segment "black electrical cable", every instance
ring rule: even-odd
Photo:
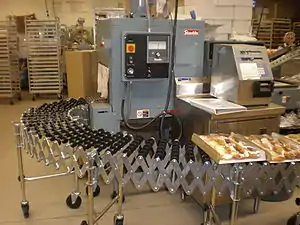
[[[170,99],[173,86],[173,84],[175,77],[175,71],[174,73],[175,65],[176,47],[177,26],[178,16],[178,14],[179,0],[176,0],[175,3],[175,13],[173,23],[172,37],[171,48],[171,54],[169,70],[169,83],[167,97],[168,98],[166,102],[165,109],[165,111],[167,111],[169,107]]]
[[[179,129],[179,133],[177,137],[174,139],[176,139],[180,140],[182,137],[183,129],[181,121],[179,117],[173,113],[169,112],[168,112],[162,116],[160,122],[160,138],[166,138],[162,135],[163,133],[163,124],[165,117],[165,116],[169,115],[173,117],[176,121],[178,125]]]
[[[175,3],[175,12],[173,25],[172,36],[172,46],[171,48],[172,52],[170,62],[170,73],[169,86],[167,95],[167,99],[165,107],[165,111],[167,111],[169,107],[170,100],[171,94],[173,87],[175,76],[175,72],[174,70],[175,66],[176,46],[177,27],[178,15],[179,0],[176,0]],[[159,128],[161,138],[163,138],[163,126],[165,118],[166,115],[163,115],[160,121],[160,130]],[[182,126],[180,126],[180,133],[182,133]],[[176,118],[176,120],[179,120],[179,118]],[[173,116],[175,117],[174,113]],[[179,140],[181,139],[179,138],[178,138]]]
[[[182,136],[182,124],[179,118],[174,114],[170,112],[163,112],[159,114],[150,120],[150,121],[143,125],[139,127],[135,127],[129,124],[127,120],[125,118],[125,99],[123,99],[121,105],[121,116],[123,120],[125,126],[130,129],[133,130],[138,131],[136,130],[141,130],[148,127],[151,124],[161,117],[164,116],[169,115],[175,118],[177,123],[178,123],[179,128],[180,132],[177,139],[180,140]]]
[[[121,107],[121,116],[126,127],[132,130],[141,130],[148,127],[150,125],[158,119],[161,118],[160,125],[160,135],[162,135],[163,131],[163,126],[164,120],[166,115],[170,115],[175,118],[178,123],[180,130],[180,134],[178,139],[180,139],[182,135],[182,125],[179,118],[175,115],[172,113],[167,112],[169,107],[171,97],[171,93],[172,93],[175,75],[174,69],[175,67],[175,57],[176,53],[175,49],[176,45],[176,40],[177,26],[178,14],[179,0],[175,0],[175,13],[174,17],[172,33],[171,48],[171,55],[169,67],[169,71],[168,88],[166,102],[164,109],[164,111],[156,116],[144,125],[137,127],[130,125],[126,119],[125,114],[125,101],[124,97],[122,100]]]
[[[122,99],[121,106],[121,116],[124,123],[126,127],[132,130],[141,130],[148,127],[150,125],[163,115],[166,112],[163,112],[159,114],[153,118],[148,122],[145,124],[138,127],[133,126],[129,124],[125,116],[125,99]]]

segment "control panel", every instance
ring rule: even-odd
[[[266,53],[266,49],[263,47],[258,46],[256,47],[252,47],[255,49],[249,49],[248,47],[244,48],[239,47],[241,48],[236,49],[235,54],[237,62],[239,65],[239,67],[242,77],[243,80],[249,80],[272,79],[273,77],[272,73],[270,69],[269,61]]]
[[[158,33],[146,32],[144,33],[127,33],[124,35],[123,54],[123,80],[155,79],[168,78],[169,74],[170,50],[170,42],[171,38],[169,33]]]

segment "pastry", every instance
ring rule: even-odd
[[[235,138],[230,136],[229,137],[224,135],[211,134],[211,135],[201,137],[203,141],[204,141],[211,147],[220,154],[221,158],[225,160],[233,159],[242,160],[240,159],[251,158],[259,158],[260,155],[258,149],[253,146],[249,148],[246,143]]]

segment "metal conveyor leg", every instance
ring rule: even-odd
[[[18,170],[19,176],[18,178],[20,183],[22,198],[21,204],[21,208],[23,212],[23,216],[26,218],[30,217],[29,216],[29,202],[27,201],[26,194],[25,180],[24,169],[22,154],[22,149],[21,124],[19,123],[14,123],[14,128],[16,140],[17,153],[18,165]]]

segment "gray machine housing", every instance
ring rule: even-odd
[[[89,104],[89,119],[91,124],[94,129],[99,129],[101,128],[110,132],[116,133],[120,131],[119,125],[119,121],[115,120],[116,114],[112,112],[112,108],[110,104],[106,103],[98,103],[94,102],[90,103]]]
[[[216,41],[208,40],[210,41],[205,41],[204,48],[204,57],[203,66],[204,70],[203,75],[207,78],[209,82],[205,83],[203,88],[205,93],[209,93],[210,91],[210,78],[212,73],[213,57],[214,51],[214,47],[215,45],[226,44],[236,45],[237,44],[242,44],[258,46],[265,46],[263,42],[255,41]]]
[[[147,32],[148,23],[146,19],[136,18],[126,18],[122,19],[111,19],[100,21],[96,24],[96,37],[97,43],[104,43],[101,45],[97,46],[98,58],[98,62],[109,68],[109,85],[108,83],[109,94],[108,103],[111,107],[110,118],[103,113],[99,114],[95,117],[95,111],[101,111],[101,105],[94,105],[91,110],[91,114],[94,114],[91,123],[94,128],[98,128],[102,127],[101,123],[95,123],[95,120],[104,121],[104,116],[109,119],[111,126],[117,126],[108,130],[118,130],[121,119],[121,108],[122,100],[126,97],[126,116],[130,119],[143,119],[152,118],[163,111],[165,104],[169,83],[168,79],[147,79],[136,81],[124,81],[123,76],[124,70],[123,65],[124,34],[139,32]],[[204,34],[205,24],[203,21],[186,20],[179,20],[177,24],[176,52],[175,63],[175,77],[201,77],[203,72],[203,53],[205,33]],[[158,33],[172,33],[173,22],[169,20],[152,19],[151,22],[151,32]],[[174,89],[171,98],[169,109],[174,109],[174,97],[175,99]],[[139,117],[137,112],[144,112],[148,112]]]
[[[294,110],[299,108],[300,106],[300,90],[298,85],[292,85],[294,84],[286,85],[280,85],[283,84],[281,83],[286,84],[282,82],[275,82],[275,87],[274,91],[272,95],[272,102],[276,104],[284,106],[287,110]]]
[[[213,61],[211,79],[211,88],[210,93],[215,97],[233,102],[238,104],[247,106],[268,105],[270,102],[273,89],[273,75],[271,70],[267,53],[264,46],[222,44],[214,46]]]

